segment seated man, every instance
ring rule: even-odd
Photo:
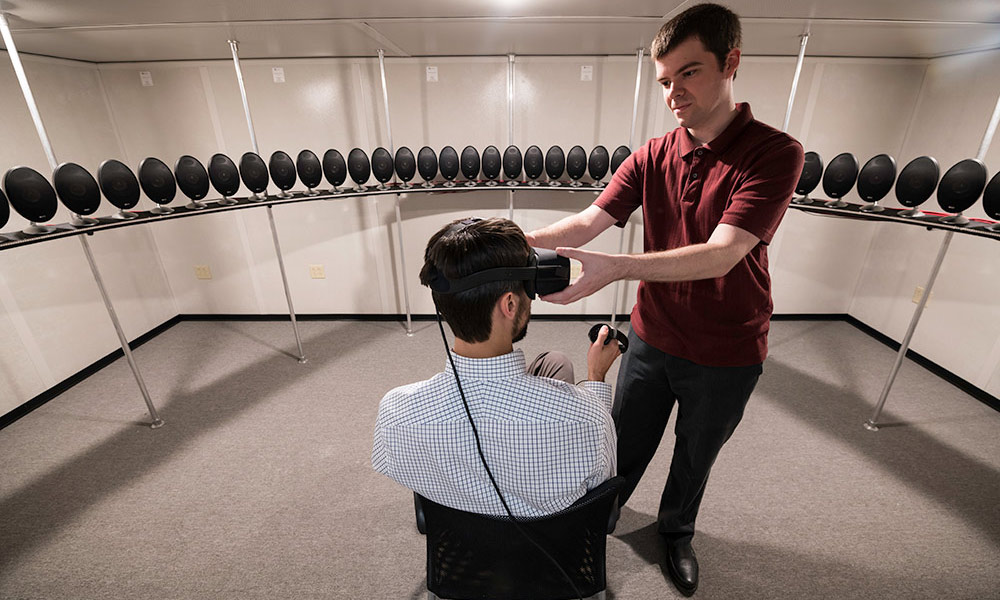
[[[492,281],[455,294],[432,292],[435,304],[455,335],[452,357],[488,465],[514,516],[540,516],[562,510],[616,473],[616,435],[611,413],[611,387],[603,378],[619,354],[618,343],[602,344],[610,332],[606,326],[588,352],[588,379],[574,386],[571,362],[557,353],[543,353],[527,368],[523,352],[512,347],[525,336],[531,304],[522,281]],[[434,502],[464,511],[493,515],[506,514],[483,466],[450,360],[446,360],[445,370],[430,379],[390,390],[380,402],[371,460],[375,469]],[[532,251],[519,227],[508,219],[458,220],[433,235],[426,249],[420,283],[428,285],[436,272],[452,280],[490,268],[527,266]]]

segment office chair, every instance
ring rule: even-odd
[[[423,511],[426,529],[428,599],[489,598],[495,600],[546,600],[575,598],[575,593],[555,565],[521,534],[508,517],[480,515],[450,508],[417,496]],[[567,509],[544,517],[517,519],[523,529],[554,558],[569,576],[583,597],[603,599],[606,586],[606,536],[613,530],[617,515],[617,494],[625,478],[617,476],[593,489]]]

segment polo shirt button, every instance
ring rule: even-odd
[[[691,180],[697,180],[698,178],[698,173],[696,172],[692,172],[690,176]]]
[[[704,153],[705,152],[701,149],[699,149],[695,151],[696,156],[701,157]]]

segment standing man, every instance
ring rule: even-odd
[[[618,433],[618,470],[627,479],[619,499],[623,505],[634,490],[660,442],[675,401],[679,408],[673,457],[658,511],[658,530],[667,542],[666,568],[681,593],[691,596],[698,587],[698,563],[691,545],[697,513],[712,464],[742,418],[743,410],[762,370],[772,306],[766,249],[788,205],[804,161],[801,145],[791,137],[754,119],[748,104],[734,102],[733,81],[740,63],[741,28],[738,17],[723,6],[702,3],[685,11],[663,25],[650,47],[664,100],[681,126],[662,137],[650,140],[625,161],[593,206],[528,235],[529,244],[551,248],[582,263],[582,275],[571,287],[542,299],[564,304],[592,294],[615,280],[639,280],[638,299],[631,315],[630,349],[621,364],[613,411]],[[611,255],[577,249],[613,224],[623,227],[633,211],[641,206],[644,222],[644,254]]]

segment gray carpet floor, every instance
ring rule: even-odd
[[[424,541],[414,529],[411,493],[370,469],[371,432],[379,399],[391,387],[426,378],[444,367],[445,358],[436,324],[419,322],[411,338],[394,322],[300,322],[308,363],[300,366],[289,354],[295,342],[288,322],[181,322],[134,353],[166,426],[155,431],[143,426],[146,410],[125,361],[121,359],[0,432],[0,599],[214,598],[420,598],[424,596]],[[743,422],[717,462],[703,502],[694,544],[703,571],[697,598],[931,598],[1000,599],[1000,414],[912,363],[904,363],[877,434],[863,430],[895,353],[844,322],[774,322],[769,360]],[[663,555],[653,522],[672,447],[671,429],[607,545],[609,597],[619,600],[679,597],[661,567]],[[530,357],[547,347],[567,351],[583,373],[589,323],[533,322],[522,346]]]

